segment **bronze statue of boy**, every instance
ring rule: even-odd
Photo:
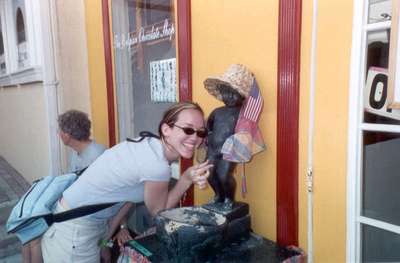
[[[205,87],[209,93],[224,103],[225,105],[212,111],[207,121],[207,128],[209,132],[207,139],[207,159],[215,165],[210,171],[210,175],[208,181],[215,193],[215,196],[211,202],[217,204],[224,210],[229,210],[233,208],[234,198],[236,187],[236,182],[233,176],[233,172],[236,166],[237,162],[226,160],[223,157],[222,149],[226,141],[235,133],[235,129],[243,103],[248,96],[254,81],[254,76],[247,68],[239,64],[234,64],[229,67],[221,77],[217,77],[207,78],[204,82]]]

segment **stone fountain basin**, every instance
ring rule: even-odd
[[[178,208],[166,210],[160,213],[155,219],[157,238],[162,241],[167,249],[169,256],[183,258],[187,257],[192,258],[197,255],[205,252],[210,253],[210,252],[223,247],[224,236],[227,225],[227,220],[225,216],[213,212],[200,207],[181,207],[183,208]]]

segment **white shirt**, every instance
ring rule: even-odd
[[[139,143],[127,142],[123,142],[106,151],[92,163],[86,171],[78,178],[76,182],[63,193],[63,197],[70,208],[93,204],[130,201],[131,202],[144,202],[144,181],[169,181],[171,176],[171,168],[164,155],[163,148],[160,140],[148,137]]]

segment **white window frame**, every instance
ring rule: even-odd
[[[369,123],[363,123],[363,114],[364,110],[363,103],[363,92],[365,84],[365,72],[367,33],[370,32],[390,28],[391,26],[391,21],[380,22],[373,24],[367,24],[368,4],[369,0],[354,0],[353,13],[353,29],[350,71],[349,108],[349,120],[348,124],[349,130],[348,134],[347,181],[347,228],[346,251],[346,262],[361,262],[361,224],[372,226],[395,233],[400,234],[400,227],[367,217],[361,216],[361,188],[362,166],[362,132],[367,131],[390,132],[400,133],[400,125],[392,125]]]
[[[25,29],[27,45],[28,59],[28,64],[22,68],[18,66],[18,54],[16,34],[16,8],[13,8],[13,0],[0,0],[0,13],[5,53],[6,69],[6,73],[0,76],[0,86],[13,86],[15,85],[43,81],[42,66],[41,40],[40,11],[38,4],[33,2],[36,0],[22,0],[24,7],[22,10],[24,17]]]

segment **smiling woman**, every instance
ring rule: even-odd
[[[172,108],[170,112],[172,119],[168,116],[164,116],[165,122],[160,125],[160,134],[166,147],[166,156],[169,161],[177,160],[179,155],[185,158],[189,158],[193,156],[194,151],[201,143],[205,134],[205,124],[203,114],[199,107],[195,104],[187,103],[185,104],[176,104],[183,106],[175,109],[180,111],[176,111]],[[172,117],[176,115],[176,120]],[[170,114],[168,110],[166,115]],[[197,135],[200,133],[203,137]],[[192,134],[189,130],[193,131]]]
[[[209,170],[212,166],[207,162],[193,166],[185,171],[172,189],[168,190],[169,181],[171,176],[171,163],[181,157],[186,158],[191,158],[196,148],[202,143],[203,139],[198,133],[205,130],[205,123],[202,109],[197,104],[189,102],[183,102],[172,105],[164,114],[159,126],[159,136],[150,133],[135,142],[126,141],[118,144],[105,152],[89,167],[71,187],[66,190],[57,206],[56,211],[63,211],[91,204],[120,202],[118,204],[89,216],[55,224],[49,228],[42,240],[44,262],[98,262],[100,257],[99,240],[109,239],[119,226],[130,203],[144,202],[151,214],[155,215],[161,210],[176,206],[184,193],[195,182],[201,189],[206,186]],[[187,134],[177,126],[193,129],[193,134]],[[81,233],[78,238],[74,233]],[[120,231],[127,231],[123,227]],[[109,227],[106,226],[109,219]]]

